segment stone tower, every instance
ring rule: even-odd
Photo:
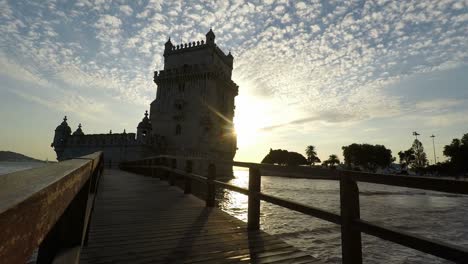
[[[206,40],[198,41],[174,46],[169,38],[165,45],[164,56],[164,69],[154,74],[154,82],[158,85],[156,99],[151,103],[150,116],[152,128],[152,133],[160,135],[166,139],[167,145],[166,149],[168,154],[232,160],[237,150],[236,137],[233,130],[234,100],[238,93],[238,87],[231,79],[233,64],[233,57],[230,53],[226,55],[215,43],[215,35],[211,29],[206,35]]]

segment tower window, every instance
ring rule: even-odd
[[[180,135],[181,133],[181,127],[178,123],[176,126],[176,130],[175,133],[176,135]]]

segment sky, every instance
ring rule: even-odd
[[[235,125],[238,132],[238,150],[235,160],[259,162],[272,147],[305,153],[306,145],[314,145],[322,161],[333,153],[342,158],[342,146],[354,143],[382,144],[391,149],[394,156],[410,147],[414,138],[411,132],[418,131],[431,163],[434,159],[431,135],[435,135],[436,156],[443,160],[443,146],[468,132],[468,0],[374,1],[290,1],[286,0],[228,1],[164,1],[154,0],[116,1],[98,0],[12,1],[0,0],[0,150],[11,150],[41,159],[55,160],[55,154],[50,146],[55,128],[66,114],[73,132],[81,122],[84,133],[133,132],[156,95],[156,86],[152,81],[154,71],[162,69],[164,44],[170,36],[174,44],[204,39],[210,27],[215,32],[217,45],[226,53],[230,50],[234,57],[233,79],[239,86],[239,94],[236,100]]]

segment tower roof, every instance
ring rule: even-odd
[[[84,135],[84,134],[81,128],[82,127],[81,124],[81,122],[78,126],[77,130],[74,132],[73,131],[73,135]]]
[[[71,133],[71,128],[68,126],[67,121],[67,116],[65,116],[62,122],[59,126],[56,127],[55,131],[60,132],[62,132],[68,135],[72,134]]]
[[[148,111],[146,110],[144,115],[145,115],[141,122],[139,123],[137,127],[138,129],[143,128],[147,128],[145,129],[151,128],[151,124],[150,121],[148,117]]]
[[[215,35],[211,28],[210,29],[207,33],[206,36],[209,37],[207,36],[211,36],[215,37]]]
[[[215,39],[215,35],[211,28],[210,29],[209,31],[206,35],[206,43],[209,44],[214,44]]]

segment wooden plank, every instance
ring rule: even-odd
[[[88,246],[82,249],[80,263],[87,263],[204,263],[243,263],[247,262],[256,263],[317,263],[316,259],[276,238],[261,231],[249,231],[245,223],[216,208],[207,207],[205,202],[191,195],[184,195],[183,191],[155,178],[142,176],[117,170],[104,172],[96,198],[95,209],[90,228]]]

